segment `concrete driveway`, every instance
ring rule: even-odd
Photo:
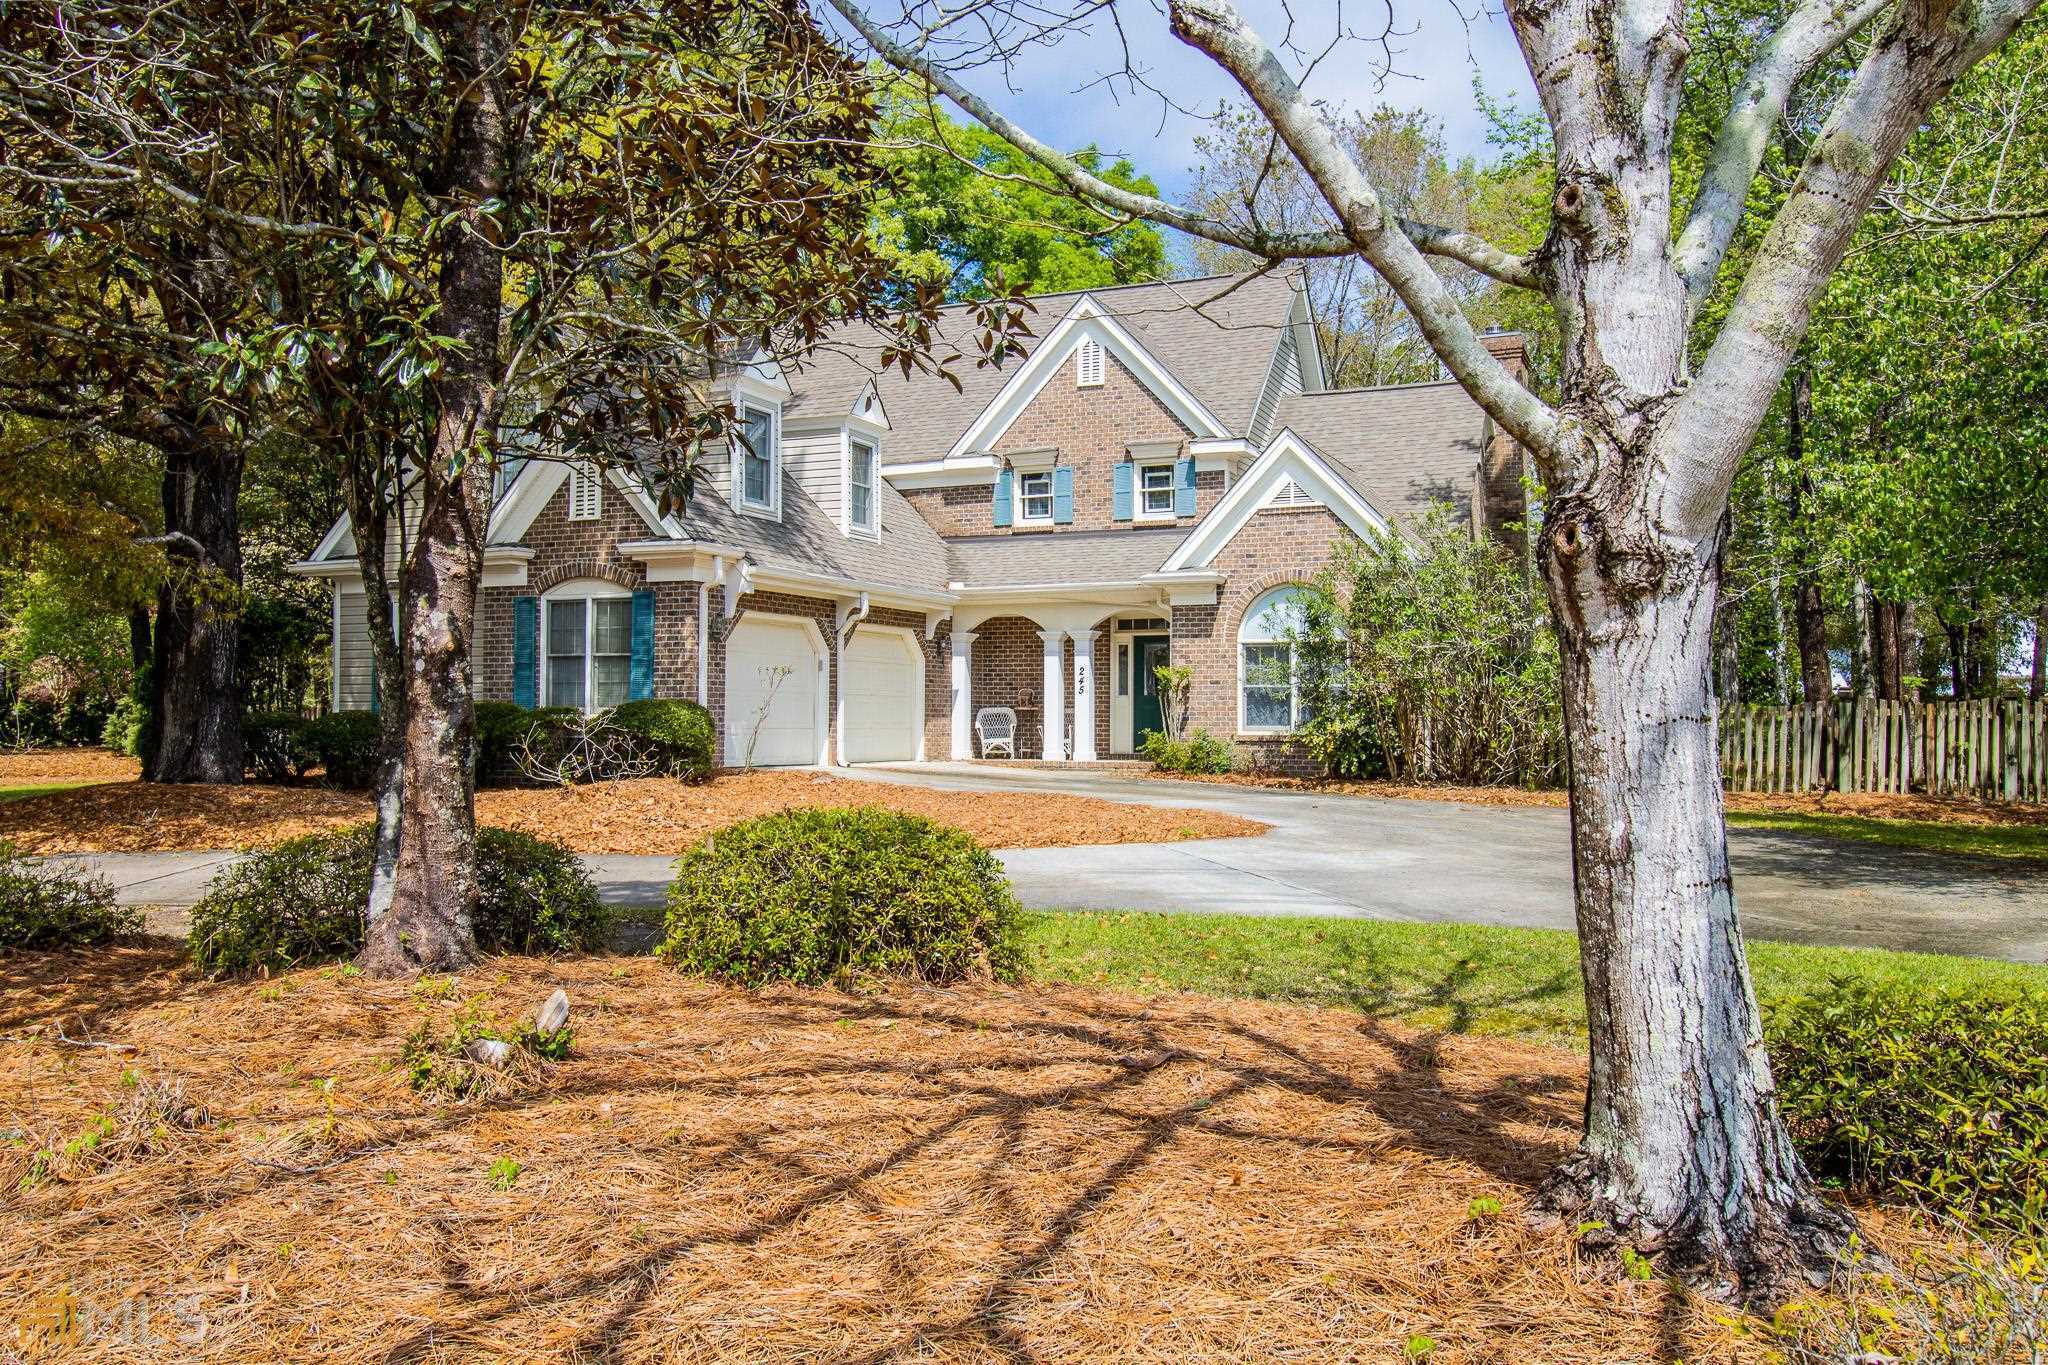
[[[1314,915],[1572,928],[1569,854],[1564,811],[1339,796],[1124,776],[1112,770],[1063,770],[932,764],[864,767],[855,775],[875,780],[971,791],[1063,791],[1131,802],[1223,810],[1266,821],[1274,829],[1258,838],[1006,851],[1000,854],[1025,904],[1033,909],[1113,909]],[[1925,951],[2048,962],[2048,865],[1959,857],[1768,831],[1733,830],[1730,840],[1743,923],[1751,938]],[[93,855],[78,859],[115,882],[124,901],[162,906],[190,905],[231,853]],[[667,857],[587,856],[607,902],[624,906],[659,905],[672,871]]]

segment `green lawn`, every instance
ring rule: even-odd
[[[102,779],[78,779],[67,781],[9,786],[0,786],[0,803],[14,801],[74,789],[79,787],[102,784]]]
[[[1870,818],[1846,815],[1766,812],[1730,812],[1727,817],[1730,827],[1774,830],[1943,852],[2021,859],[2048,859],[2048,826],[1990,825]]]
[[[1425,1028],[1570,1044],[1583,1037],[1584,1009],[1575,936],[1561,931],[1308,918],[1104,912],[1029,914],[1026,932],[1028,972],[1043,979],[1139,990],[1182,990],[1355,1009]],[[1749,949],[1760,996],[1806,991],[1836,976],[1911,983],[1914,987],[2027,985],[2048,990],[2048,968],[1945,956],[1755,943]]]

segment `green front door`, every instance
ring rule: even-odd
[[[1161,732],[1164,728],[1156,672],[1157,668],[1170,664],[1170,638],[1166,636],[1139,636],[1132,640],[1134,662],[1131,711],[1133,752],[1141,744],[1147,732]]]

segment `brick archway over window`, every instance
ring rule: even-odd
[[[1324,566],[1303,564],[1271,571],[1240,581],[1234,579],[1227,584],[1219,608],[1219,621],[1222,627],[1221,636],[1235,642],[1243,622],[1244,614],[1252,603],[1269,591],[1284,586],[1312,587]]]
[[[583,554],[568,557],[555,563],[532,578],[528,591],[537,594],[546,594],[562,584],[579,579],[599,579],[628,590],[633,590],[645,586],[642,573],[637,566],[629,566],[619,561],[595,554]]]

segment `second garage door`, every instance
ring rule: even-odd
[[[822,747],[821,717],[823,690],[819,652],[811,630],[801,621],[747,615],[734,628],[727,645],[727,765],[786,766],[819,763]]]
[[[923,667],[917,648],[908,636],[891,630],[857,629],[842,655],[845,763],[912,761],[918,757],[921,724]]]

